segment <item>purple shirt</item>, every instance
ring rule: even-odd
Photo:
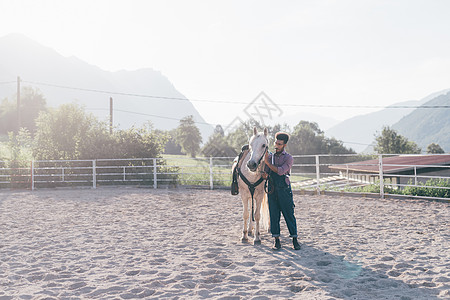
[[[284,150],[279,154],[269,153],[269,161],[278,169],[277,174],[281,176],[284,175],[290,175],[290,171],[293,165],[293,159],[292,155],[291,155]],[[268,166],[265,166],[265,173],[269,173],[270,169]],[[290,184],[289,176],[286,176],[286,184]]]

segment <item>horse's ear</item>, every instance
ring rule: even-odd
[[[264,128],[264,134],[267,138],[268,134],[268,129],[266,128]]]
[[[257,130],[256,125],[253,129],[254,136],[255,135],[257,135]]]

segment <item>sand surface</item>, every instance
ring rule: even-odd
[[[99,188],[99,189],[16,191],[0,191],[0,299],[124,299],[141,298],[196,299],[200,298],[233,299],[450,299],[450,205],[446,203],[411,200],[376,199],[339,196],[314,196],[294,195],[301,250],[294,252],[283,218],[281,230],[283,248],[279,251],[272,251],[272,237],[266,232],[262,233],[262,245],[240,243],[242,231],[242,206],[239,196],[231,196],[228,191],[191,190],[187,189],[159,190],[139,188]]]

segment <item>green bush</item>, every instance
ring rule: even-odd
[[[431,179],[423,183],[419,183],[418,186],[407,186],[402,190],[402,194],[407,195],[424,196],[429,197],[450,198],[450,189],[443,189],[442,187],[450,188],[450,181],[447,179]]]
[[[374,193],[379,194],[380,192],[380,187],[379,183],[375,183],[377,184],[373,184],[365,186],[353,188],[349,188],[348,191],[352,192],[363,193]],[[384,188],[384,192],[386,193],[393,194],[399,194],[399,191],[390,187],[385,186]]]
[[[389,186],[384,186],[384,192],[388,194],[410,195],[415,196],[433,197],[444,198],[450,198],[450,189],[445,189],[445,188],[450,188],[450,180],[446,179],[430,179],[424,183],[420,183],[416,186],[407,186],[402,189],[395,189]],[[380,187],[379,183],[375,183],[367,186],[352,188],[347,188],[344,190],[350,192],[365,193],[380,193]],[[410,180],[407,185],[411,185],[413,184]]]

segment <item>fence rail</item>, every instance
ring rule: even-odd
[[[198,186],[209,189],[230,187],[231,181],[231,168],[234,158],[230,157],[191,158],[181,157],[166,157],[162,158],[74,160],[38,160],[30,162],[27,166],[11,167],[11,162],[0,161],[0,188],[25,189],[34,189],[54,187],[92,187],[115,185],[142,185],[154,188],[182,186]],[[298,190],[311,191],[318,194],[329,192],[350,193],[360,193],[378,195],[382,198],[391,196],[428,198],[449,200],[450,196],[450,159],[442,164],[388,164],[385,159],[394,155],[295,155],[290,177],[293,189]],[[385,170],[393,167],[397,168],[395,172]],[[417,194],[417,190],[422,190],[422,194]],[[368,168],[372,171],[362,171]],[[404,192],[413,191],[409,194]]]

